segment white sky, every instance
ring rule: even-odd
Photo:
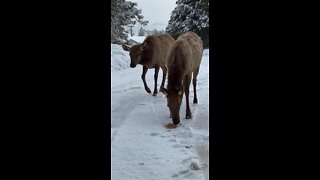
[[[152,25],[155,23],[160,23],[164,25],[162,25],[164,30],[167,25],[171,15],[171,13],[174,9],[176,5],[176,0],[131,0],[129,1],[136,2],[137,2],[137,8],[142,10],[142,13],[140,13],[144,16],[144,20],[150,21],[148,25]]]

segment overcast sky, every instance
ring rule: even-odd
[[[164,24],[164,28],[166,27],[170,18],[171,13],[175,7],[177,5],[175,4],[176,0],[131,0],[129,1],[136,2],[137,2],[137,8],[142,10],[142,13],[140,13],[144,16],[144,20],[148,20],[149,21],[149,25],[151,25],[155,23],[159,23]]]

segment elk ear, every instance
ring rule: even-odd
[[[181,86],[178,91],[178,95],[180,95],[181,96],[184,92],[183,86]]]
[[[166,89],[163,87],[161,87],[161,91],[164,95],[168,96],[168,92],[167,89]]]
[[[130,47],[124,44],[122,44],[122,48],[126,51],[130,51]]]

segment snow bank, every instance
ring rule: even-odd
[[[112,71],[117,70],[125,69],[129,68],[130,63],[130,59],[129,52],[123,50],[121,46],[122,45],[112,44],[111,45],[111,69]]]
[[[209,49],[204,49],[203,52],[203,56],[209,56]],[[207,59],[209,58],[207,57],[206,57]]]

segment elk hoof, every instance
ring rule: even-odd
[[[180,120],[178,119],[173,119],[173,123],[174,125],[178,125],[180,122]]]
[[[186,119],[191,119],[192,118],[192,114],[191,113],[187,113],[186,115]]]
[[[153,96],[156,96],[158,93],[156,90],[153,94]]]
[[[151,93],[151,90],[148,88],[144,89],[149,93]]]
[[[161,86],[159,90],[159,92],[163,92],[163,88],[165,87]]]
[[[198,104],[198,100],[195,98],[193,101],[194,104]]]

